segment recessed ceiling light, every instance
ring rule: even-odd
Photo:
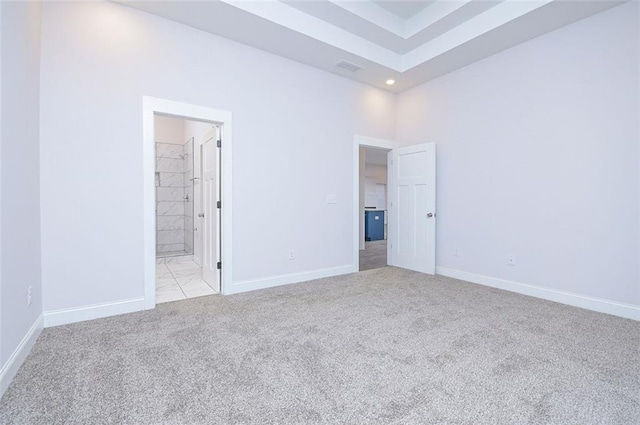
[[[391,79],[388,79],[386,82],[387,85],[391,85],[395,84],[395,80]]]

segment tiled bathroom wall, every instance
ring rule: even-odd
[[[157,231],[156,248],[158,254],[185,252],[185,189],[184,185],[185,173],[185,165],[184,145],[161,143],[156,143],[156,227]]]
[[[186,252],[190,254],[193,253],[193,249],[194,237],[193,233],[194,229],[194,220],[193,216],[194,210],[194,180],[193,145],[193,138],[190,138],[184,146],[184,196],[185,200],[184,209],[184,248]]]

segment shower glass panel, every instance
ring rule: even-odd
[[[193,254],[193,241],[194,221],[193,217],[194,191],[193,137],[182,144],[156,142],[156,171],[155,175],[156,191],[156,254],[158,258],[188,255]]]

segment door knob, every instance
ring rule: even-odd
[[[200,213],[199,212],[198,217],[204,217],[205,216],[204,213]]]
[[[433,213],[427,213],[427,218],[431,218],[435,216],[434,215]]]

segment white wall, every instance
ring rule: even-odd
[[[387,184],[387,165],[374,164],[366,163],[365,166],[365,177],[370,178],[374,181],[375,184]]]
[[[387,174],[387,169],[386,165],[366,163],[365,166],[364,190],[365,194],[365,207],[375,207],[379,209],[386,209],[386,196]],[[379,186],[384,184],[384,187]]]
[[[185,125],[185,119],[177,118],[159,115],[155,115],[154,120],[154,128],[155,142],[184,145],[187,139],[184,137]]]
[[[437,202],[438,213],[437,240],[437,266],[639,306],[638,241],[638,3],[630,2],[515,47],[401,94],[398,99],[398,140],[405,145],[434,141],[438,143]],[[516,254],[517,266],[506,266],[506,256]],[[461,257],[454,257],[455,248],[461,248]]]
[[[39,122],[40,21],[41,4],[37,2],[3,2],[1,6],[1,114],[1,178],[1,271],[1,330],[2,342],[0,357],[4,375],[12,354],[19,355],[14,365],[16,369],[27,349],[21,354],[16,351],[33,326],[37,323],[42,311],[40,224]],[[27,289],[32,286],[32,304],[27,306]],[[8,382],[8,378],[2,382],[2,391]]]
[[[45,311],[141,297],[143,289],[142,95],[147,95],[233,111],[233,279],[234,283],[352,265],[352,152],[354,133],[389,139],[395,135],[395,96],[222,38],[111,3],[60,3],[45,3],[43,13],[41,115],[43,281],[45,289]],[[326,204],[326,194],[336,194],[338,204]],[[295,249],[296,260],[288,260],[289,249]]]

